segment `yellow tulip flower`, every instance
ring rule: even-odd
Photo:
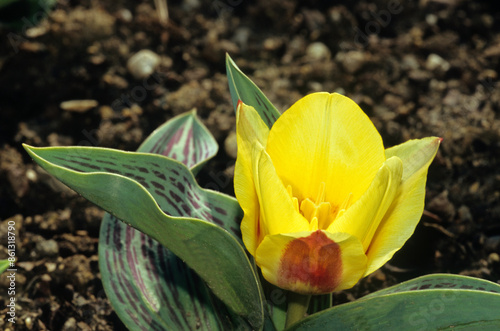
[[[433,137],[410,141],[385,150],[380,135],[368,117],[353,100],[339,94],[315,93],[301,99],[279,117],[271,129],[267,127],[254,108],[240,102],[237,111],[237,139],[238,149],[234,179],[236,196],[244,212],[241,228],[244,244],[255,260],[267,281],[284,289],[303,294],[324,294],[352,287],[363,277],[377,270],[399,250],[414,231],[423,211],[427,170],[437,152],[441,139]]]

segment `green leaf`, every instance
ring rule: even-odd
[[[280,115],[280,113],[261,91],[237,66],[227,53],[226,56],[226,68],[230,93],[234,109],[236,112],[238,101],[240,100],[244,103],[255,108],[265,123],[266,123],[270,129]]]
[[[237,224],[241,218],[241,213],[236,200],[199,187],[190,171],[181,163],[160,155],[128,152],[102,148],[76,147],[62,147],[36,148],[25,145],[26,149],[36,162],[58,179],[117,218],[145,233],[162,244],[187,263],[207,284],[210,289],[235,313],[245,318],[253,328],[259,329],[263,322],[263,310],[258,281],[238,237],[239,231]],[[216,224],[231,229],[231,233]]]
[[[234,109],[236,111],[239,99],[246,104],[254,107],[268,127],[271,128],[274,123],[281,114],[261,91],[238,67],[228,54],[226,54],[226,68],[229,88]],[[286,315],[286,303],[276,304],[272,298],[272,293],[278,293],[283,290],[271,285],[269,291],[265,290],[268,304],[269,317],[277,328],[284,326]],[[316,299],[312,301],[316,304]]]
[[[197,117],[195,110],[179,115],[171,119],[154,131],[141,145],[138,150],[140,152],[159,154],[175,159],[190,168],[192,172],[196,174],[207,161],[217,154],[218,147],[217,143],[211,134],[202,124]]]
[[[217,301],[201,279],[183,262],[156,241],[106,213],[102,221],[99,246],[99,260],[103,283],[108,296],[116,312],[128,327],[135,330],[138,324],[129,311],[127,302],[123,302],[124,297],[137,297],[136,303],[141,305],[147,314],[143,316],[141,325],[148,325],[155,323],[166,325],[171,329],[195,329],[205,330],[235,328],[235,323],[239,327],[245,323],[234,321],[233,326],[225,325],[234,318],[223,305],[217,305]],[[178,159],[182,158],[183,163],[189,166],[198,168],[216,153],[218,146],[211,135],[195,116],[195,112],[190,112],[173,118],[153,132],[139,148],[138,151],[161,154]],[[150,309],[150,293],[156,293],[163,298],[158,313]],[[137,260],[129,261],[130,254],[141,257]],[[117,264],[122,266],[123,273],[116,273]],[[193,137],[186,137],[186,133],[191,134]],[[186,150],[187,141],[190,148]]]
[[[487,291],[500,294],[500,285],[481,279],[459,275],[447,274],[432,274],[419,277],[385,289],[367,295],[360,299],[365,299],[378,296],[401,292],[416,291],[442,289],[453,289],[479,291]]]
[[[205,285],[204,281],[179,258],[155,240],[141,232],[127,225],[110,214],[106,213],[102,223],[99,241],[99,262],[102,281],[107,295],[116,313],[127,327],[131,330],[165,329],[170,330],[212,330],[233,329],[237,326],[244,329],[247,324],[243,319],[235,316],[213,295],[211,290]]]
[[[153,329],[198,330],[245,329],[248,325],[245,321],[231,313],[212,293],[202,280],[180,259],[155,240],[106,213],[102,220],[99,241],[99,263],[103,285],[107,295],[115,311],[120,318],[131,330],[154,325]],[[154,131],[139,148],[139,152],[155,153],[179,159],[186,165],[198,169],[209,159],[215,155],[218,147],[215,140],[192,111],[171,119]],[[141,311],[141,314],[132,314],[131,311]]]
[[[357,301],[337,306],[313,315],[293,325],[287,330],[324,330],[325,328],[339,330],[442,330],[447,329],[492,330],[500,327],[500,285],[487,281],[469,277],[453,275],[438,274],[417,278],[378,292],[373,293]]]
[[[6,259],[4,260],[0,260],[0,274],[2,273],[9,268],[10,262]]]
[[[156,154],[129,152],[107,148],[87,147],[54,147],[40,148],[23,145],[36,162],[59,180],[84,196],[89,195],[89,200],[99,205],[101,201],[96,201],[95,195],[103,196],[107,194],[117,200],[117,205],[112,208],[117,209],[124,207],[119,201],[120,196],[131,195],[125,191],[118,191],[113,187],[106,187],[102,185],[96,185],[94,189],[88,185],[84,186],[90,191],[82,192],[78,191],[79,186],[74,187],[70,185],[83,185],[82,178],[92,175],[109,174],[118,181],[125,179],[130,179],[142,187],[160,207],[165,214],[176,217],[189,217],[205,220],[226,229],[233,235],[233,239],[241,242],[239,223],[242,217],[242,212],[236,199],[218,192],[204,189],[198,185],[192,173],[181,162]]]

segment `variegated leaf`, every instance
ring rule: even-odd
[[[201,279],[180,259],[157,241],[106,213],[102,220],[99,241],[99,262],[104,289],[113,307],[120,318],[132,330],[144,326],[157,325],[168,329],[187,330],[197,329],[202,330],[212,330],[232,328],[245,328],[247,324],[226,309],[212,293]],[[216,141],[198,119],[194,110],[171,119],[154,131],[139,148],[139,152],[160,154],[180,160],[189,167],[199,170],[206,161],[215,155],[218,147]],[[152,293],[157,294],[162,299],[155,305],[151,304],[156,302]],[[131,309],[129,302],[133,301],[137,309]],[[141,310],[142,314],[138,316],[131,311]]]
[[[495,330],[500,328],[500,285],[476,278],[453,275],[439,274],[421,277],[371,294],[359,300],[334,307],[313,315],[294,324],[287,330],[302,331],[318,330],[323,331],[327,325],[329,329],[342,330],[436,330],[454,329],[467,330]]]
[[[159,155],[127,152],[101,148],[69,147],[36,148],[25,146],[34,160],[61,181],[115,216],[150,236],[165,246],[182,259],[206,281],[211,290],[229,307],[231,311],[242,317],[253,327],[259,327],[263,322],[262,304],[258,284],[250,264],[239,242],[239,222],[241,218],[241,211],[235,199],[199,187],[191,173],[182,163]],[[147,294],[143,299],[149,303],[161,303],[160,293],[144,287],[140,291]],[[150,316],[141,308],[141,319],[147,320]],[[222,225],[231,231],[231,235],[217,225]],[[140,280],[139,273],[135,272],[134,278]],[[141,256],[136,256],[131,262],[138,261]],[[152,305],[152,310],[159,309],[158,305]],[[136,322],[138,316],[133,316],[132,320]],[[138,286],[144,285],[138,282]]]
[[[217,153],[218,147],[217,143],[209,131],[205,128],[196,115],[195,110],[179,115],[171,119],[155,130],[139,147],[138,152],[143,152],[163,155],[174,159],[186,165],[193,173],[197,173],[207,160],[213,157]]]

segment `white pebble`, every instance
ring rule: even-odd
[[[443,58],[436,54],[430,54],[427,59],[426,62],[426,67],[427,69],[432,71],[436,69],[446,72],[450,67],[450,64],[445,60]]]
[[[330,59],[331,53],[327,46],[324,44],[320,42],[313,42],[307,47],[306,52],[307,58],[314,61],[321,60],[326,60]]]
[[[153,73],[160,63],[160,57],[155,53],[150,50],[145,49],[138,52],[128,59],[127,64],[127,68],[134,78],[139,79],[144,79],[149,77]]]

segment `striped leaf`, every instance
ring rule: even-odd
[[[155,330],[160,329],[224,329],[228,326],[242,328],[259,328],[262,323],[262,305],[257,281],[239,239],[239,222],[241,218],[241,211],[235,199],[199,187],[188,169],[181,163],[159,155],[123,152],[109,149],[80,147],[36,148],[24,146],[38,163],[60,180],[112,214],[101,230],[107,236],[100,241],[107,247],[100,249],[100,257],[111,263],[101,266],[103,278],[109,277],[107,288],[118,314],[131,329]],[[151,239],[121,225],[116,219],[121,219],[144,232],[172,251],[168,252]],[[178,256],[202,278],[217,297],[213,296],[196,275],[172,255]],[[168,139],[159,145],[168,146]],[[215,224],[228,228],[230,233]],[[219,299],[228,306],[227,310]]]
[[[102,221],[99,243],[99,263],[103,285],[107,295],[116,313],[127,327],[131,330],[214,330],[233,329],[235,325],[246,327],[247,323],[233,314],[215,297],[202,279],[186,265],[183,261],[157,241],[106,213]]]
[[[217,153],[218,147],[217,143],[210,133],[197,118],[195,110],[182,114],[171,119],[155,130],[142,144],[139,148],[138,152],[152,153],[166,156],[175,159],[190,168],[193,173],[197,173],[202,166]]]
[[[226,56],[226,68],[230,93],[234,109],[236,111],[238,100],[241,100],[242,102],[255,108],[265,123],[266,123],[270,129],[274,123],[279,117],[280,113],[262,92],[237,66],[227,53]]]
[[[496,330],[500,328],[500,285],[480,279],[455,275],[438,274],[420,277],[371,294],[357,301],[337,306],[313,315],[291,326],[288,330],[302,331],[331,329],[336,330],[438,330],[450,329],[471,330]]]
[[[102,220],[99,241],[99,261],[103,285],[108,297],[120,319],[131,329],[135,329],[139,325],[149,325],[168,326],[168,329],[185,330],[212,330],[232,328],[239,326],[245,328],[246,322],[240,320],[219,303],[205,284],[183,261],[152,238],[106,213]],[[194,112],[190,112],[171,119],[157,129],[144,141],[137,151],[160,154],[179,160],[192,169],[200,169],[205,162],[216,154],[218,146],[215,140],[199,121]],[[144,311],[139,322],[127,304],[131,300]],[[157,302],[156,296],[161,297],[160,304],[156,310],[152,308],[151,302]],[[122,271],[117,274],[117,269]]]
[[[458,275],[448,274],[433,274],[429,275],[425,275],[409,281],[404,282],[395,286],[372,293],[362,298],[362,299],[366,299],[378,296],[402,292],[428,290],[449,289],[460,290],[485,291],[500,294],[500,285],[482,279]]]

